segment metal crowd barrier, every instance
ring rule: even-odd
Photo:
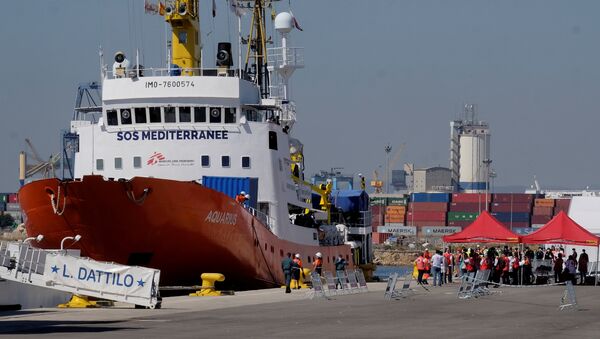
[[[344,271],[343,275],[335,276],[329,271],[325,271],[322,277],[315,272],[312,272],[310,276],[313,288],[307,293],[309,298],[312,299],[318,297],[328,298],[332,296],[361,293],[368,292],[368,288],[366,282],[363,271],[359,269]]]

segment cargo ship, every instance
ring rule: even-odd
[[[128,60],[124,52],[117,52],[111,68],[102,60],[101,81],[92,85],[102,91],[102,105],[98,107],[78,107],[64,140],[64,158],[74,163],[72,178],[36,180],[23,186],[18,195],[25,216],[28,235],[44,234],[44,240],[37,245],[44,248],[58,248],[63,238],[80,234],[82,239],[73,246],[92,259],[161,269],[161,286],[187,286],[199,284],[202,272],[217,272],[226,275],[225,284],[236,289],[273,287],[285,283],[280,261],[289,253],[301,255],[305,266],[311,266],[316,253],[322,253],[324,270],[334,270],[334,260],[341,255],[351,267],[370,260],[371,227],[368,211],[361,211],[354,224],[336,225],[337,220],[331,216],[330,184],[314,185],[304,180],[304,158],[302,142],[292,136],[296,119],[296,107],[289,95],[289,79],[294,71],[304,66],[301,48],[288,47],[290,34],[298,25],[290,12],[282,12],[273,17],[273,26],[266,25],[275,2],[261,0],[232,3],[233,9],[250,11],[249,35],[237,43],[248,47],[244,63],[240,51],[235,59],[230,42],[218,43],[215,69],[204,68],[201,63],[198,0],[175,0],[160,9],[172,31],[170,58],[166,68],[148,68]],[[266,48],[269,27],[274,27],[273,38],[279,37],[278,47]],[[318,193],[319,203],[315,209],[310,199],[313,192]],[[232,66],[237,58],[238,68]]]

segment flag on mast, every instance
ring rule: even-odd
[[[298,31],[303,31],[303,30],[300,26],[294,14],[290,11],[291,16],[292,14],[293,23],[296,29],[300,30]]]

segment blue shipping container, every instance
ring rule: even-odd
[[[495,217],[497,219],[502,222],[511,222],[509,221],[518,222],[529,222],[530,220],[530,214],[526,212],[517,213],[503,212],[495,212],[490,214]]]
[[[369,206],[369,199],[368,195],[365,191],[361,190],[334,190],[331,194],[331,201],[333,205],[340,209],[344,212],[367,211]]]
[[[410,199],[413,202],[444,202],[449,203],[450,201],[450,194],[448,193],[412,193]]]
[[[242,177],[225,177],[207,176],[203,176],[202,181],[203,186],[204,186],[223,193],[235,200],[236,195],[243,191],[250,195],[249,206],[257,209],[258,178]]]

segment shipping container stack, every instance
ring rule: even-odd
[[[555,201],[555,205],[553,213],[553,217],[554,216],[558,215],[561,211],[563,211],[568,214],[571,201],[571,199],[556,199]]]
[[[0,193],[0,214],[11,215],[17,224],[23,222],[22,214],[20,205],[18,201],[18,195],[15,193]]]
[[[447,213],[450,200],[450,194],[444,193],[412,193],[410,199],[410,201],[406,215],[406,225],[417,227],[417,232],[419,235],[421,231],[420,229],[425,226],[447,226]]]
[[[531,217],[531,221],[532,227],[536,228],[540,228],[551,220],[553,216],[555,204],[555,199],[540,198],[536,198],[534,201],[533,213]]]
[[[370,197],[371,222],[372,228],[372,232],[378,232],[377,226],[384,226],[385,211],[386,203],[386,198],[382,197]]]
[[[519,193],[499,193],[492,195],[492,203],[490,207],[491,214],[508,228],[527,228],[531,226],[531,218],[530,220],[534,200],[536,196],[531,194]]]
[[[406,207],[408,200],[406,196],[401,195],[394,197],[384,197],[372,196],[370,199],[370,206],[372,218],[371,219],[373,244],[380,244],[393,235],[390,233],[384,233],[378,232],[380,226],[404,226],[405,223]]]
[[[451,202],[449,206],[448,219],[448,226],[456,226],[464,228],[470,225],[479,215],[482,211],[489,210],[489,204],[491,201],[491,194],[486,195],[482,193],[454,193],[451,197]]]

